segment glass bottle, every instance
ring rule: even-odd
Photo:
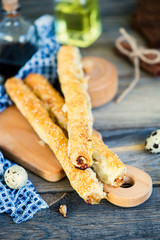
[[[54,14],[56,18],[56,27],[57,39],[60,43],[79,46],[80,47],[86,47],[90,45],[100,36],[101,32],[101,25],[99,17],[98,4],[97,0],[54,0]]]
[[[18,71],[31,57],[37,49],[37,39],[36,30],[34,26],[28,21],[24,19],[20,14],[20,8],[18,5],[18,0],[2,0],[3,10],[2,8],[3,18],[0,24],[0,74],[1,78],[0,82],[2,83],[8,78],[15,75]]]

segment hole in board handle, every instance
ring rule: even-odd
[[[134,180],[131,178],[127,176],[126,175],[125,183],[120,187],[123,188],[129,188],[133,186],[134,184]]]

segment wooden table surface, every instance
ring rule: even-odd
[[[117,153],[124,163],[137,167],[147,172],[152,177],[153,183],[153,193],[149,200],[139,206],[132,208],[122,208],[115,206],[105,200],[99,205],[88,205],[74,192],[66,178],[57,183],[50,183],[45,181],[31,173],[29,175],[36,189],[49,204],[51,208],[40,211],[30,220],[19,225],[14,223],[10,217],[6,214],[0,214],[0,239],[94,239],[160,239],[160,176],[159,172],[160,162],[160,154],[155,155],[144,152],[143,144],[152,131],[160,127],[160,77],[155,78],[142,71],[140,81],[136,87],[122,103],[118,104],[113,101],[99,108],[93,110],[94,120],[94,128],[102,133],[104,142]],[[115,64],[118,70],[119,76],[119,88],[117,96],[128,86],[132,79],[134,73],[132,65],[116,55],[113,50],[115,40],[119,35],[119,28],[123,27],[136,36],[138,40],[142,43],[143,41],[140,37],[131,27],[131,16],[135,9],[135,0],[121,0],[123,1],[115,0],[111,1],[107,0],[99,0],[103,28],[103,32],[99,39],[90,47],[81,50],[82,56],[97,56],[105,58]],[[32,20],[44,14],[53,14],[52,0],[46,0],[44,5],[44,0],[21,0],[22,8],[22,14]],[[66,204],[68,208],[67,218],[63,218],[59,213],[58,209],[61,204]],[[123,146],[133,146],[125,148]],[[140,147],[132,147],[135,145]]]

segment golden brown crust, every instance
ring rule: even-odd
[[[63,217],[66,217],[67,211],[67,206],[65,205],[60,205],[59,210]]]
[[[125,165],[121,162],[117,155],[112,152],[108,148],[100,138],[95,136],[96,135],[92,135],[93,157],[93,168],[100,180],[102,181],[106,184],[108,184],[112,186],[117,187],[123,184],[125,177],[126,169]],[[43,94],[46,94],[43,92],[47,92],[49,87],[53,88],[48,82],[47,79],[43,78],[44,83],[43,86],[45,88],[39,88],[37,93],[37,90],[36,85],[39,85],[41,81],[39,81],[39,74],[32,74],[32,79],[34,80],[30,81],[26,81],[27,85],[29,83],[30,88],[34,91],[36,95],[38,95],[40,99],[44,100]],[[56,108],[56,101],[61,102],[61,106],[65,104],[64,99],[60,96],[58,94],[58,99],[56,100],[57,95],[53,94],[57,91],[54,89],[54,91],[49,91],[50,94],[49,97],[52,101],[50,109],[51,113],[53,110],[54,112],[52,113],[55,114],[56,118],[59,119],[59,111],[54,111]],[[63,119],[67,120],[66,113],[62,111],[60,117],[64,115]],[[67,122],[64,123],[66,124],[62,126],[62,127],[67,130],[66,125],[67,127]],[[55,108],[51,108],[54,104]],[[28,79],[30,78],[28,75]]]
[[[63,98],[60,95],[52,86],[42,75],[34,73],[29,73],[31,74],[28,74],[24,81],[32,90],[42,101],[45,107],[56,121],[60,126],[62,128],[67,129],[67,114],[63,112],[62,107],[63,109],[64,102]]]
[[[69,159],[67,151],[68,147],[68,141],[63,132],[50,118],[47,111],[42,105],[40,101],[21,80],[14,78],[10,78],[12,79],[8,79],[5,85],[7,92],[11,98],[15,103],[17,107],[23,115],[29,122],[35,131],[44,142],[47,143],[54,152],[57,158],[61,164],[66,174],[69,179],[72,186],[85,201],[93,204],[98,203],[103,198],[105,198],[105,194],[103,191],[103,187],[101,183],[97,181],[96,175],[91,169],[87,169],[83,171],[74,167],[70,159]]]
[[[80,53],[76,47],[68,46],[62,46],[58,53],[58,71],[59,79],[61,84],[61,88],[65,97],[65,101],[67,110],[68,122],[68,133],[69,137],[68,152],[70,158],[72,162],[75,166],[79,168],[84,169],[92,165],[92,154],[93,152],[91,139],[92,133],[92,124],[93,120],[92,119],[90,99],[87,90],[87,79],[84,77],[81,64],[80,57]]]

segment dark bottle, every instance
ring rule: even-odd
[[[36,30],[34,26],[30,22],[25,20],[20,14],[19,10],[18,1],[16,0],[2,0],[3,8],[2,12],[4,16],[0,24],[0,73],[1,77],[0,82],[2,83],[8,78],[15,75],[18,71],[31,57],[36,51],[38,47],[37,44],[37,39]]]

